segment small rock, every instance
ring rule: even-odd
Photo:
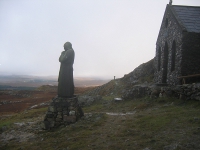
[[[115,103],[116,102],[118,102],[122,101],[122,98],[114,98]]]
[[[162,149],[165,150],[175,150],[178,146],[178,144],[172,144],[167,146],[166,146]]]
[[[150,150],[150,148],[146,147],[148,148],[144,148],[143,150]]]
[[[3,132],[7,130],[7,128],[8,127],[4,126],[1,128],[1,132],[2,130]]]

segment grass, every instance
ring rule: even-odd
[[[2,127],[11,128],[13,124],[13,123],[18,122],[22,122],[27,119],[39,117],[39,116],[44,115],[47,110],[47,108],[42,108],[38,109],[34,109],[27,111],[27,110],[21,113],[10,116],[4,119],[1,119],[0,124],[0,130]]]
[[[36,138],[31,140],[31,139],[26,142],[22,142],[10,141],[6,144],[0,142],[0,149],[43,149],[56,150],[54,149],[63,150],[86,150],[91,149],[100,150],[105,149],[109,150],[124,149],[143,149],[147,148],[157,150],[170,148],[173,149],[199,149],[200,145],[198,141],[200,140],[200,102],[196,101],[189,101],[183,102],[183,101],[171,98],[165,98],[153,99],[147,98],[123,101],[124,102],[114,102],[112,96],[107,96],[101,101],[96,102],[90,106],[82,108],[86,114],[86,115],[76,123],[65,127],[64,126],[50,131],[41,131],[35,132]],[[11,127],[6,132],[13,130],[12,123],[15,122],[25,121],[29,118],[36,118],[39,116],[44,114],[47,108],[31,110],[26,112],[9,118],[2,121],[0,125],[10,125]],[[119,113],[132,112],[134,111],[137,113],[130,115],[108,115],[104,112],[114,112]]]
[[[0,123],[0,129],[3,127],[10,127],[10,126],[13,122],[13,121],[9,119],[10,120],[2,121]]]
[[[115,96],[106,96],[104,97],[103,97],[101,101],[97,101],[92,104],[94,105],[88,106],[83,108],[84,112],[88,113],[89,112],[120,112],[133,111],[139,103],[140,104],[142,103],[139,101],[127,100],[125,101],[115,102],[114,99]],[[142,104],[143,106],[143,103]]]

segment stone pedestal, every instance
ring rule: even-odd
[[[77,120],[83,116],[84,116],[84,114],[81,107],[79,106],[78,102],[78,98],[76,97],[70,98],[66,98],[56,97],[54,98],[53,98],[51,103],[49,107],[43,122],[43,129],[49,129],[60,126],[61,125],[67,125],[71,123],[75,123]]]

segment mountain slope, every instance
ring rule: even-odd
[[[123,78],[112,80],[107,83],[92,90],[86,93],[83,94],[86,95],[95,96],[99,95],[103,96],[110,95],[122,96],[124,90],[129,89],[134,86],[143,83],[150,84],[153,82],[154,68],[153,64],[154,60],[155,59],[151,59],[151,60],[147,62],[142,64],[136,68],[131,72],[123,77]]]

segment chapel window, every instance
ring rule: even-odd
[[[171,71],[174,71],[175,69],[175,63],[176,49],[176,45],[175,41],[173,41],[172,48],[172,52],[171,65]]]
[[[165,26],[167,29],[168,25],[168,18],[166,18],[165,21]]]
[[[157,67],[158,71],[160,71],[161,61],[161,48],[159,46],[158,53],[158,69]]]

